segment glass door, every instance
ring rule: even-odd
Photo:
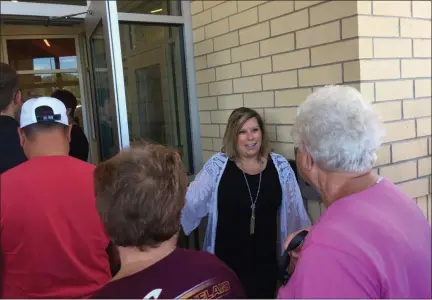
[[[96,135],[99,151],[99,161],[103,161],[115,155],[121,149],[129,146],[129,136],[122,60],[116,2],[117,1],[91,1],[89,7],[85,20],[86,39],[89,61],[89,75],[91,83],[92,97],[92,109],[94,118]]]

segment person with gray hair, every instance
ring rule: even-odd
[[[312,93],[300,107],[292,133],[296,149],[296,161],[300,175],[317,190],[327,210],[322,214],[317,222],[310,228],[303,242],[298,247],[291,250],[296,233],[290,234],[285,243],[291,258],[290,270],[294,270],[285,286],[280,287],[278,298],[431,298],[431,227],[416,203],[388,180],[377,175],[372,171],[384,132],[382,124],[379,117],[356,89],[346,86],[327,86]]]

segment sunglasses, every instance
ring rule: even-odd
[[[296,249],[303,244],[304,240],[306,237],[308,233],[308,231],[304,230],[295,235],[294,237],[290,242],[288,246],[285,250],[279,261],[279,280],[281,281],[282,285],[286,285],[286,284],[289,280],[291,276],[291,274],[289,274],[288,269],[290,263],[291,257],[288,253]]]

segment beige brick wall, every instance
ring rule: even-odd
[[[297,107],[315,88],[328,84],[349,84],[359,89],[381,114],[385,122],[388,134],[379,154],[379,161],[375,171],[391,179],[418,202],[427,216],[432,219],[430,160],[431,152],[431,136],[430,39],[430,2],[423,1],[208,1],[194,0],[192,4],[192,21],[201,128],[201,142],[204,160],[221,149],[221,141],[228,117],[234,107],[247,106],[255,109],[264,117],[274,151],[293,159],[293,147],[289,129],[294,121]]]
[[[353,18],[358,25],[358,32],[349,32],[346,36],[355,36],[370,41],[367,47],[359,48],[359,60],[344,67],[346,81],[359,79],[375,109],[381,114],[386,126],[387,136],[379,154],[380,158],[377,167],[377,172],[395,182],[402,190],[415,199],[429,220],[432,221],[431,169],[431,46],[431,1],[359,1],[359,15]],[[346,73],[347,68],[356,71],[357,78]],[[366,59],[364,55],[369,55],[372,50],[373,59]],[[347,23],[354,22],[348,19]]]

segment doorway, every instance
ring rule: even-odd
[[[16,41],[23,40],[34,40],[34,47],[46,47],[45,38],[52,46],[58,43],[70,43],[73,39],[75,53],[65,53],[57,58],[41,61],[45,66],[22,71],[24,90],[29,96],[49,93],[54,86],[72,90],[80,100],[79,118],[92,147],[91,162],[96,164],[116,154],[120,149],[128,147],[141,140],[145,140],[165,144],[175,148],[180,153],[190,175],[194,174],[202,168],[198,106],[196,96],[195,73],[193,50],[190,5],[189,1],[175,1],[167,0],[149,1],[136,1],[87,1],[87,6],[75,5],[65,1],[54,4],[31,2],[2,2],[2,19],[13,18],[15,24],[22,22],[47,25],[59,34],[46,36],[25,35],[32,30],[25,30],[13,37]],[[56,22],[65,26],[69,22],[79,30],[69,35],[61,34],[60,27],[54,30]],[[75,57],[76,63],[69,66],[65,65],[64,57]],[[3,44],[8,43],[12,38],[3,36]],[[2,49],[7,51],[7,46],[3,45]],[[9,56],[6,52],[6,63]],[[62,26],[65,32],[69,30]]]
[[[185,9],[183,1],[120,1],[91,1],[84,20],[89,61],[89,77],[97,114],[95,117],[96,133],[101,144],[100,159],[104,160],[112,156],[121,149],[143,140],[169,145],[179,152],[190,175],[201,165],[196,97],[194,79],[190,77],[194,70],[188,63],[186,56],[194,55],[192,51],[187,52],[186,35],[191,36],[191,26],[181,14]],[[131,9],[140,13],[130,13]]]
[[[1,60],[8,62],[7,40],[37,40],[35,47],[47,47],[45,40],[52,46],[62,39],[69,40],[62,43],[74,43],[75,53],[70,50],[34,64],[32,59],[32,66],[21,70],[26,79],[28,96],[49,93],[53,87],[73,88],[80,100],[83,126],[91,146],[91,163],[96,164],[116,154],[120,149],[125,148],[142,139],[169,145],[178,150],[191,177],[202,168],[199,115],[197,99],[190,5],[189,1],[160,0],[156,1],[137,0],[136,1],[87,1],[87,6],[70,4],[77,2],[65,1],[56,1],[61,4],[30,2],[1,2],[2,32]],[[190,241],[197,249],[202,243],[202,237]],[[76,55],[76,65],[66,58]],[[4,20],[10,20],[10,31]],[[185,237],[181,235],[182,244],[186,243]],[[45,65],[34,69],[34,65]]]
[[[1,61],[9,64],[17,71],[20,89],[23,97],[23,101],[40,96],[49,96],[57,89],[64,89],[73,93],[78,100],[78,104],[75,114],[75,119],[84,131],[90,143],[91,140],[91,132],[87,106],[89,101],[85,87],[85,82],[83,78],[82,51],[79,44],[79,27],[73,27],[63,34],[50,34],[60,32],[65,28],[61,26],[48,26],[29,25],[27,21],[22,24],[17,23],[2,25],[1,45],[2,53]],[[94,144],[90,145],[89,162],[92,161]],[[24,34],[31,32],[37,34]]]

